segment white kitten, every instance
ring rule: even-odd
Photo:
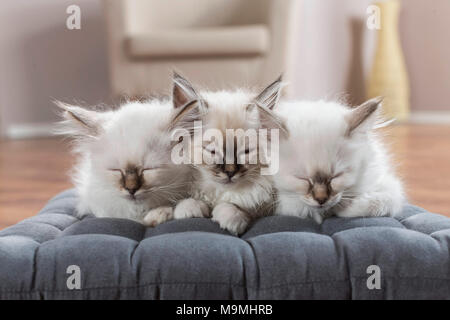
[[[197,100],[199,104],[199,110],[204,135],[210,129],[215,129],[223,138],[222,146],[214,139],[204,136],[202,142],[194,141],[194,149],[199,150],[203,157],[203,163],[194,165],[197,171],[191,197],[197,201],[185,200],[180,203],[175,210],[175,217],[179,211],[182,217],[186,217],[186,212],[195,212],[198,217],[201,211],[206,210],[200,208],[203,202],[212,208],[212,219],[218,223],[223,228],[234,234],[239,234],[243,233],[252,219],[267,214],[273,203],[273,182],[271,176],[261,175],[262,162],[251,164],[247,162],[243,165],[237,162],[238,157],[247,157],[256,156],[261,159],[260,148],[243,143],[236,135],[232,137],[233,142],[231,147],[226,139],[226,129],[256,129],[282,129],[282,123],[271,110],[277,103],[281,88],[281,78],[270,85],[259,95],[244,90],[211,92],[205,91],[197,94],[190,83],[175,73],[173,99],[175,106],[182,105],[191,100]],[[226,153],[232,151],[232,160],[227,160]],[[224,164],[212,163],[214,159],[220,159]]]
[[[60,133],[74,137],[75,152],[80,156],[74,169],[73,180],[79,196],[79,202],[77,210],[80,215],[90,212],[99,217],[128,218],[152,226],[173,218],[173,206],[176,201],[186,197],[192,171],[185,165],[176,166],[171,161],[171,149],[174,144],[171,140],[171,131],[182,123],[183,115],[188,113],[193,105],[187,105],[178,110],[174,109],[170,101],[151,100],[145,103],[129,102],[116,111],[98,112],[60,103],[56,103],[65,111]]]
[[[277,113],[286,120],[290,138],[280,145],[280,170],[275,179],[278,195],[276,214],[299,216],[303,218],[312,217],[320,224],[323,218],[333,214],[342,217],[371,216],[381,216],[394,215],[400,211],[405,200],[402,185],[389,163],[387,154],[376,134],[377,118],[381,104],[381,98],[375,98],[353,109],[337,103],[320,101],[316,102],[290,102],[280,103]]]

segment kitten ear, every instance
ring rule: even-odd
[[[200,103],[196,100],[194,100],[182,106],[181,110],[176,113],[171,122],[169,126],[169,131],[176,129],[183,129],[188,131],[192,135],[195,128],[195,121],[202,121],[202,115]]]
[[[255,99],[255,103],[260,106],[262,106],[268,109],[272,110],[278,102],[281,95],[282,83],[282,75],[280,75],[277,79],[263,90]]]
[[[259,127],[265,129],[271,130],[272,129],[279,129],[279,136],[282,138],[286,138],[289,136],[289,132],[284,121],[273,112],[272,110],[260,105],[256,104],[251,104],[247,106],[247,115],[249,122],[259,122]]]
[[[173,74],[173,85],[172,96],[173,104],[174,108],[179,108],[194,100],[198,100],[198,96],[196,92],[190,82],[174,71]]]
[[[346,135],[349,136],[356,132],[366,132],[372,129],[376,125],[378,110],[381,109],[381,105],[384,97],[377,97],[369,100],[365,102],[359,106],[355,108],[347,115],[347,119],[348,127]]]
[[[59,101],[55,101],[55,103],[59,108],[63,110],[62,115],[64,120],[61,124],[60,129],[57,133],[75,137],[93,137],[98,136],[101,131],[102,125],[103,120],[99,112],[94,111],[85,109],[80,107],[67,104]]]

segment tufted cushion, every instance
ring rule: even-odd
[[[53,198],[40,213],[0,232],[0,299],[249,299],[403,299],[450,298],[450,219],[413,206],[407,206],[398,218],[329,218],[321,226],[312,221],[286,216],[267,217],[256,221],[241,238],[232,236],[209,219],[191,219],[171,221],[153,228],[147,228],[135,222],[121,219],[85,217],[82,221],[75,217],[74,207],[77,200],[74,190],[69,190]],[[381,271],[381,289],[367,289],[367,267],[371,265],[378,265]],[[66,268],[71,265],[79,266],[81,273],[81,289],[69,290],[66,283],[69,275]]]

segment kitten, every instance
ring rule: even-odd
[[[152,226],[173,218],[173,206],[175,202],[187,196],[188,185],[192,179],[192,170],[184,165],[176,166],[172,163],[170,157],[173,144],[170,132],[179,126],[183,126],[183,118],[193,107],[193,103],[182,106],[177,110],[173,108],[170,101],[150,100],[144,103],[129,102],[115,111],[94,111],[57,102],[58,106],[63,109],[64,120],[61,124],[60,133],[74,138],[74,151],[80,156],[74,170],[73,181],[79,195],[78,214],[83,215],[90,212],[98,217],[107,217],[126,218]]]
[[[377,126],[378,115],[382,100],[381,98],[374,98],[355,108],[350,108],[334,102],[283,102],[277,111],[280,117],[286,119],[290,137],[280,145],[280,171],[275,177],[275,184],[278,191],[276,214],[299,216],[303,218],[311,217],[320,224],[324,217],[331,215],[342,217],[373,216],[391,216],[397,214],[402,208],[405,198],[401,182],[396,176],[391,166],[386,152],[374,130]]]
[[[243,233],[252,219],[262,215],[267,214],[273,203],[273,184],[272,177],[267,175],[261,175],[260,170],[266,166],[261,159],[265,156],[264,152],[270,152],[270,147],[260,151],[259,145],[250,145],[248,137],[236,134],[226,140],[226,129],[256,129],[277,129],[284,132],[284,125],[272,111],[278,100],[281,89],[281,77],[270,85],[258,95],[244,90],[211,92],[205,91],[197,93],[191,84],[179,75],[174,74],[174,84],[173,99],[175,106],[184,104],[188,101],[197,100],[199,104],[198,111],[202,122],[203,140],[193,142],[195,152],[199,152],[203,160],[201,164],[193,164],[196,169],[195,182],[191,191],[192,199],[182,200],[175,209],[175,217],[188,217],[191,211],[199,212],[199,206],[206,204],[212,208],[212,220],[216,222],[223,228],[237,235]],[[208,129],[213,129],[224,138],[221,144],[217,139],[207,136]],[[251,158],[259,160],[252,164],[242,160]]]

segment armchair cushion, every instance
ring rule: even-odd
[[[194,57],[223,56],[262,55],[266,53],[269,47],[269,32],[267,27],[263,25],[249,25],[247,26],[237,26],[206,28],[176,29],[168,30],[156,30],[143,34],[137,34],[129,35],[125,40],[125,45],[130,56],[134,58],[140,58],[151,57],[155,58],[172,57]]]

